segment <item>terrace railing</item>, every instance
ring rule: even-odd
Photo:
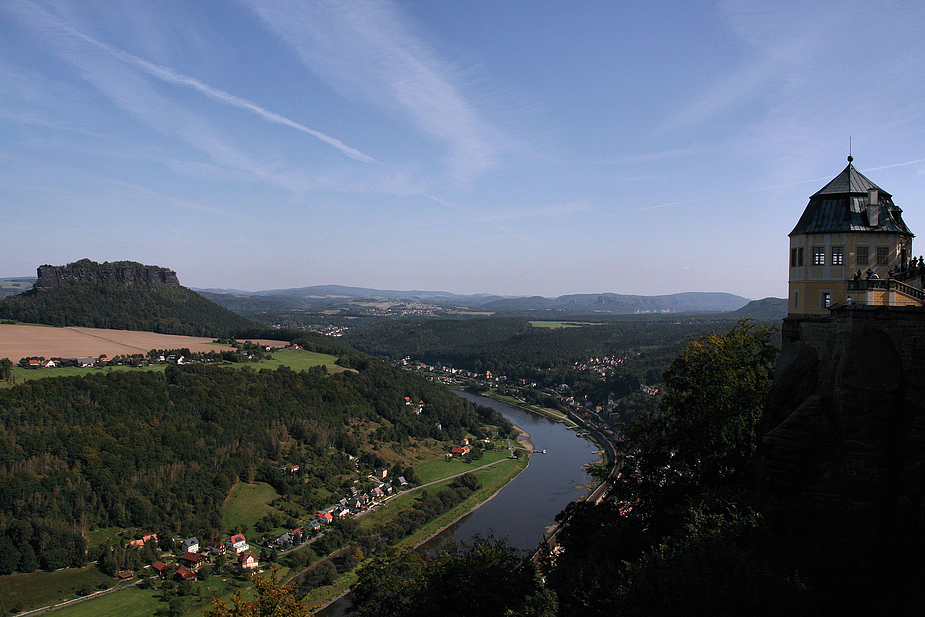
[[[848,292],[865,292],[869,290],[875,290],[896,291],[921,302],[925,297],[925,291],[895,279],[885,279],[866,278],[864,279],[848,280]]]

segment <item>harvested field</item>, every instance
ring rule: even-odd
[[[231,347],[215,344],[210,338],[169,335],[146,332],[85,328],[78,327],[60,328],[41,326],[0,324],[0,357],[5,357],[16,363],[22,357],[41,356],[46,358],[59,357],[89,357],[125,355],[145,353],[152,349],[174,349],[187,348],[192,352],[215,351]],[[253,342],[275,346],[284,346],[286,342],[256,340]]]

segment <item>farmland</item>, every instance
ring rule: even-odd
[[[56,357],[90,357],[144,354],[153,349],[178,349],[187,348],[193,352],[221,351],[232,347],[215,344],[211,338],[159,334],[150,332],[71,327],[59,328],[46,326],[15,324],[0,324],[0,357],[7,357],[14,363],[23,357],[42,356],[47,358]],[[284,345],[279,341],[253,341],[278,346]]]

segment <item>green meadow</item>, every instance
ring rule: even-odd
[[[269,484],[258,482],[251,484],[241,482],[233,486],[224,504],[223,526],[227,530],[233,529],[239,525],[246,525],[248,529],[253,529],[255,524],[263,517],[276,509],[268,504],[279,496],[275,489]]]
[[[317,366],[325,366],[329,374],[349,370],[335,365],[338,356],[301,350],[287,349],[280,349],[269,354],[272,358],[256,362],[237,363],[225,362],[220,365],[238,368],[248,367],[255,370],[266,369],[275,370],[281,366],[286,366],[297,372]],[[127,366],[85,367],[64,367],[33,369],[26,369],[14,364],[12,371],[15,383],[22,383],[29,380],[48,377],[69,376],[80,376],[89,374],[116,371],[148,371],[163,372],[169,364],[152,364],[148,366],[136,368]]]
[[[585,322],[563,321],[551,321],[535,320],[530,322],[531,326],[541,328],[558,329],[565,328],[569,328],[604,325],[599,322]]]

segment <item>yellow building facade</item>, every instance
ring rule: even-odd
[[[892,197],[854,168],[852,157],[848,157],[848,166],[823,188],[812,196],[797,225],[790,234],[788,314],[792,316],[828,315],[830,307],[843,304],[860,306],[871,305],[922,305],[922,281],[925,264],[913,258],[912,243],[914,236],[902,220],[902,211],[892,202]]]

